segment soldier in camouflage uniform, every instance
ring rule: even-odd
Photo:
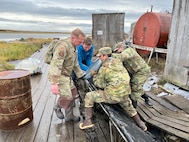
[[[77,58],[76,47],[77,46],[83,42],[85,35],[80,29],[77,29],[73,30],[70,36],[70,38],[60,40],[58,45],[54,50],[53,57],[51,61],[49,70],[48,75],[48,77],[51,83],[51,90],[53,94],[59,94],[59,98],[56,105],[55,104],[54,109],[56,113],[58,118],[63,119],[65,118],[65,120],[68,121],[72,120],[77,121],[79,121],[79,117],[74,116],[73,113],[73,108],[75,100],[78,96],[77,90],[73,83],[73,81],[71,78],[72,69],[75,72],[77,77],[80,78],[84,75],[82,71],[79,66]],[[62,108],[66,109],[65,110],[65,117],[61,109]]]
[[[140,128],[146,132],[147,128],[145,124],[140,119],[139,115],[138,115],[136,110],[132,105],[132,103],[129,97],[130,92],[131,94],[130,83],[130,79],[129,75],[127,71],[123,66],[121,61],[119,59],[113,58],[111,57],[112,49],[109,47],[104,47],[100,49],[99,48],[99,53],[97,55],[100,59],[102,61],[102,65],[97,74],[95,71],[91,71],[91,75],[94,75],[94,84],[97,88],[101,88],[95,91],[89,92],[88,92],[85,97],[85,119],[83,123],[80,123],[80,129],[85,129],[93,127],[94,125],[91,120],[92,116],[92,109],[94,105],[95,101],[97,103],[104,102],[108,103],[113,104],[119,103],[130,117],[132,117]]]
[[[153,105],[150,101],[147,95],[144,93],[143,86],[145,82],[149,76],[151,71],[149,66],[148,65],[144,60],[136,51],[134,48],[127,46],[127,48],[124,42],[120,42],[114,46],[112,51],[115,53],[121,53],[119,54],[113,54],[114,57],[116,57],[120,58],[123,63],[124,66],[127,70],[128,71],[131,78],[130,82],[131,88],[131,93],[130,97],[132,101],[133,106],[136,108],[137,106],[137,101],[139,97],[141,97],[145,99],[145,103],[150,107],[154,106]]]

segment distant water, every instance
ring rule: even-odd
[[[25,38],[23,39],[28,38],[65,38],[70,36],[70,34],[48,34],[50,33],[46,34],[47,33],[43,34],[45,33],[41,34],[39,34],[33,33],[35,34],[31,33],[0,33],[0,41],[9,41],[18,40],[22,38]]]

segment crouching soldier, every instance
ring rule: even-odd
[[[126,48],[126,44],[124,42],[120,42],[114,46],[112,51],[114,52],[113,56],[116,57],[120,58],[123,63],[124,66],[127,70],[128,71],[131,78],[130,82],[131,88],[131,94],[130,96],[134,107],[136,108],[138,99],[141,97],[145,100],[146,105],[150,106],[148,107],[153,107],[153,105],[149,99],[149,97],[144,93],[143,86],[145,82],[148,78],[150,74],[151,71],[149,66],[148,65],[144,60],[136,51],[134,48],[127,46]]]
[[[136,110],[133,106],[131,101],[129,97],[130,92],[131,94],[130,83],[130,79],[129,75],[127,71],[123,66],[121,61],[119,59],[113,58],[111,57],[112,51],[110,47],[104,47],[100,49],[97,55],[102,62],[102,65],[97,74],[95,71],[91,71],[91,75],[95,75],[93,77],[94,85],[99,89],[95,91],[93,91],[86,93],[85,100],[85,119],[83,123],[80,123],[80,129],[85,129],[93,127],[94,125],[91,120],[94,103],[99,103],[103,102],[113,104],[119,103],[130,117],[131,117],[142,130],[146,132],[147,128],[143,121],[142,122]]]

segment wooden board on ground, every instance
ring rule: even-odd
[[[150,98],[153,104],[153,108],[151,108],[147,106],[142,98],[140,98],[138,102],[139,102],[137,110],[138,112],[145,121],[154,126],[162,130],[163,131],[175,136],[176,136],[182,139],[189,140],[189,115],[180,108],[177,108],[174,104],[173,106],[174,103],[171,104],[162,98],[158,98],[157,96],[152,93],[147,93],[147,94]],[[175,98],[175,102],[177,99],[177,101],[180,100]],[[174,101],[174,98],[172,98],[173,99]],[[180,103],[182,102],[181,100]]]
[[[173,104],[179,108],[183,110],[189,114],[189,100],[185,99],[183,96],[179,95],[172,95],[168,96],[163,97],[172,104]]]

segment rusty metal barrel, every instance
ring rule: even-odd
[[[32,100],[31,96],[31,92],[30,73],[26,70],[6,70],[8,71],[4,71],[0,72],[0,130],[14,130],[22,127],[30,123],[33,119]]]

